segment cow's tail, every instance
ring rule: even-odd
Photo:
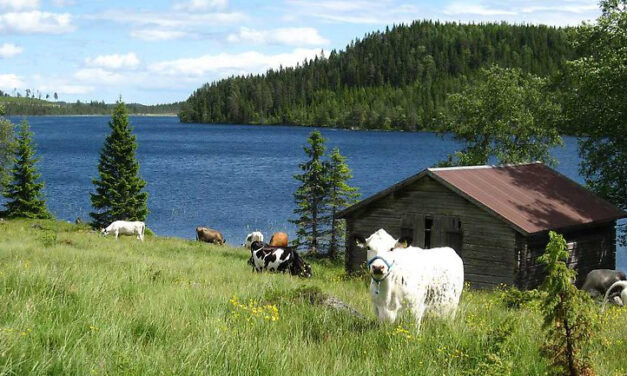
[[[602,311],[604,311],[606,302],[608,298],[611,291],[616,287],[622,287],[623,289],[627,288],[627,281],[618,281],[614,283],[607,290],[603,300]],[[623,302],[624,306],[627,302]]]

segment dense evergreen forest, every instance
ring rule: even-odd
[[[6,95],[0,96],[0,105],[4,106],[7,115],[110,115],[113,111],[115,104],[107,104],[102,101],[80,102],[69,103],[60,101],[49,101],[35,98],[15,97]],[[175,114],[179,111],[181,102],[169,104],[147,105],[132,103],[126,105],[130,114],[145,114],[156,115]]]
[[[264,74],[233,77],[206,84],[195,92],[182,105],[178,116],[184,122],[283,124],[327,126],[345,128],[418,130],[435,128],[437,114],[443,110],[447,94],[459,91],[475,74],[480,68],[495,64],[505,67],[517,67],[540,76],[552,76],[561,70],[565,60],[573,58],[574,51],[567,39],[569,29],[538,25],[512,25],[504,23],[468,24],[417,21],[409,25],[401,25],[368,34],[362,39],[353,41],[342,51],[332,51],[326,56],[323,52],[317,57],[298,66],[269,71]]]

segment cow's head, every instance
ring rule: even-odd
[[[364,239],[363,236],[357,235],[354,236],[355,241],[355,245],[359,248],[366,250],[368,260],[376,256],[380,253],[389,251],[396,246],[397,242],[394,238],[383,229],[379,229],[368,238]]]
[[[108,231],[104,228],[101,228],[100,232],[100,236],[104,236],[108,235]]]

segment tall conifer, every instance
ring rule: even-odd
[[[337,218],[337,213],[355,202],[360,195],[355,187],[348,186],[348,180],[352,178],[352,173],[346,162],[346,157],[342,156],[337,147],[332,150],[330,157],[329,180],[329,206],[331,222],[328,255],[331,259],[337,257],[338,252],[343,246],[342,238],[342,233],[345,228],[345,221]]]
[[[44,183],[40,179],[40,175],[37,171],[36,164],[39,159],[36,155],[35,147],[32,141],[32,135],[28,123],[25,119],[19,127],[15,148],[14,164],[11,170],[11,180],[5,188],[3,195],[7,200],[5,213],[7,217],[34,218],[43,219],[52,218],[51,214],[48,210],[42,194]]]
[[[323,247],[323,240],[328,233],[329,222],[328,203],[329,182],[328,175],[329,164],[323,158],[326,148],[324,144],[325,140],[317,130],[309,135],[308,141],[309,147],[305,146],[304,150],[309,159],[304,163],[298,165],[303,173],[293,177],[302,183],[293,196],[298,207],[293,211],[299,218],[289,221],[297,225],[297,238],[296,242],[298,246],[304,245],[313,253],[318,253]]]
[[[132,128],[129,122],[127,109],[123,101],[118,101],[109,124],[111,131],[110,135],[106,138],[100,157],[98,168],[100,179],[92,179],[96,192],[91,194],[91,202],[95,211],[89,214],[93,219],[92,226],[98,228],[103,227],[116,220],[144,221],[148,213],[147,204],[148,193],[142,191],[146,184],[144,180],[139,176],[139,164],[136,159],[135,153],[137,147],[136,136],[132,134]]]

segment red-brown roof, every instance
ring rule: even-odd
[[[568,227],[593,223],[601,223],[627,217],[627,214],[573,181],[541,163],[531,163],[518,165],[439,168],[428,169],[401,182],[343,211],[340,215],[344,217],[351,212],[416,181],[426,175],[430,176],[477,205],[506,221],[523,234],[531,234],[552,229],[563,229]]]

